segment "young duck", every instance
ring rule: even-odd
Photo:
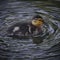
[[[9,26],[8,33],[9,33],[13,35],[17,35],[18,34],[22,35],[22,33],[24,37],[27,33],[27,37],[29,34],[32,35],[35,33],[40,33],[42,31],[41,28],[41,27],[43,24],[44,23],[42,17],[38,15],[37,15],[33,17],[33,20],[29,23],[17,23],[14,25],[10,27]]]

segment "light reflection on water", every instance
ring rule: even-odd
[[[2,4],[0,7],[1,8],[0,13],[1,13],[0,16],[0,52],[1,50],[0,55],[0,57],[5,58],[7,57],[7,59],[14,60],[19,60],[18,58],[22,59],[20,60],[26,60],[24,59],[29,60],[31,60],[35,58],[43,57],[42,55],[47,51],[44,51],[50,48],[54,45],[60,42],[60,22],[59,24],[60,20],[59,22],[60,14],[59,15],[60,11],[60,8],[54,6],[54,4],[50,3],[46,4],[48,3],[40,2],[36,1],[38,2],[21,2],[15,1],[17,2],[9,2],[5,4]],[[31,20],[34,15],[35,15],[37,14],[41,15],[46,23],[42,29],[44,30],[44,32],[43,36],[44,34],[43,38],[38,39],[35,39],[37,43],[37,40],[39,43],[40,39],[44,40],[43,41],[43,42],[39,44],[38,45],[33,43],[33,39],[32,38],[30,39],[21,39],[23,40],[19,39],[13,39],[9,37],[6,36],[7,31],[6,33],[6,31],[8,28],[10,26],[16,23],[16,22],[25,21]]]

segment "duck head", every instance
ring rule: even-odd
[[[38,15],[34,16],[34,17],[32,21],[32,25],[37,26],[35,27],[39,27],[42,26],[44,22],[43,23],[43,18],[41,16]]]

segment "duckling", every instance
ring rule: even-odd
[[[43,24],[43,20],[41,16],[37,15],[36,16],[35,15],[30,23],[17,23],[12,26],[8,28],[8,33],[12,34],[13,35],[17,35],[18,34],[23,35],[21,34],[26,35],[26,33],[28,37],[29,33],[31,35],[35,33],[37,33],[41,32],[41,27]]]

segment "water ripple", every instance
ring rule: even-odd
[[[33,2],[21,2],[15,1],[17,2],[9,2],[5,5],[1,5],[0,8],[1,8],[0,11],[1,15],[0,13],[1,17],[0,15],[0,55],[1,59],[4,58],[12,60],[21,60],[19,59],[24,60],[29,60],[36,59],[40,59],[42,60],[42,58],[51,56],[51,55],[53,56],[58,54],[51,53],[49,54],[46,54],[46,50],[51,48],[53,46],[59,43],[60,41],[60,22],[59,17],[60,19],[60,13],[59,15],[60,11],[60,8],[56,7],[51,2],[51,6],[49,2],[48,4],[43,2],[37,2],[39,1],[35,2],[31,3]],[[42,26],[43,34],[44,35],[39,36],[40,38],[38,39],[34,38],[36,39],[33,38],[27,39],[14,39],[10,37],[7,37],[7,31],[8,27],[16,23],[16,22],[25,21],[31,20],[34,15],[35,15],[37,14],[41,15],[44,20],[45,24]],[[42,39],[43,41],[42,43],[38,44],[33,43],[33,39],[38,41],[38,42]],[[5,8],[2,8],[3,7]],[[41,37],[42,36],[42,38]]]

